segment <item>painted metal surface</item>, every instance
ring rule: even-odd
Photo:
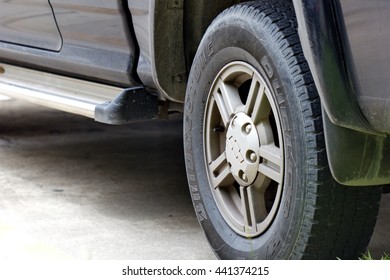
[[[48,0],[0,0],[0,41],[29,46],[56,51],[60,51],[62,44],[62,40],[56,24],[54,16]]]
[[[389,52],[390,44],[390,1],[384,0],[342,0],[340,1],[348,39],[355,69],[357,94],[358,101],[364,115],[369,123],[376,129],[390,134],[390,56]]]
[[[0,41],[0,59],[6,62],[79,78],[122,86],[133,86],[141,84],[136,74],[137,55],[138,49],[133,37],[131,18],[127,6],[127,1],[123,0],[111,1],[101,1],[84,0],[80,1],[70,0],[52,0],[51,3],[64,44],[59,52],[49,52],[31,45],[27,46],[15,45]],[[3,10],[4,3],[0,3],[0,10]]]
[[[358,186],[386,184],[390,183],[390,161],[387,156],[390,150],[390,142],[385,134],[386,130],[384,126],[380,127],[376,126],[373,118],[369,118],[363,107],[363,96],[375,96],[374,90],[363,90],[362,82],[368,70],[376,70],[372,60],[365,58],[370,66],[358,68],[364,56],[356,45],[360,40],[359,33],[353,34],[353,24],[348,23],[352,18],[348,19],[348,13],[339,0],[326,1],[320,0],[294,0],[294,4],[297,15],[300,36],[305,56],[308,62],[320,96],[323,107],[325,137],[330,168],[335,179],[343,184]],[[372,49],[367,51],[371,57],[376,55]],[[379,110],[374,109],[372,113],[379,114],[384,113]],[[350,1],[351,7],[361,1]],[[376,17],[370,17],[371,21],[381,20]],[[384,90],[377,83],[376,90]],[[375,105],[382,104],[378,98]],[[360,34],[363,40],[368,36]],[[367,41],[365,45],[376,43]],[[388,95],[380,92],[381,97]],[[362,7],[361,13],[366,12]],[[375,29],[370,32],[378,33]],[[366,1],[372,5],[371,1]]]
[[[348,46],[343,36],[344,31],[341,11],[337,0],[328,1],[318,0],[294,0],[294,4],[297,15],[299,29],[299,33],[304,53],[309,65],[314,78],[321,101],[332,123],[344,127],[369,133],[375,134],[376,132],[368,123],[362,114],[356,98],[355,78],[349,52]]]

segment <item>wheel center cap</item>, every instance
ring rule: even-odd
[[[260,143],[256,128],[249,116],[242,112],[235,115],[229,126],[226,137],[226,154],[227,160],[230,166],[231,172],[237,182],[242,186],[247,186],[252,185],[257,176],[259,165],[259,153]]]

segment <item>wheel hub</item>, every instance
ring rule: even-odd
[[[230,167],[231,172],[236,181],[242,186],[250,186],[255,180],[258,174],[259,162],[259,156],[258,152],[260,147],[260,143],[256,128],[251,119],[247,114],[240,112],[233,117],[230,123],[226,136],[226,157]]]

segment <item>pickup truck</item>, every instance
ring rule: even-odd
[[[119,125],[156,118],[166,118],[175,113],[183,113],[183,138],[188,184],[196,215],[213,251],[221,259],[353,259],[365,252],[375,224],[383,185],[390,184],[390,54],[390,2],[385,0],[261,0],[248,2],[235,0],[0,0],[0,94],[45,106],[85,116],[110,125]]]

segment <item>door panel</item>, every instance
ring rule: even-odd
[[[0,41],[50,50],[57,51],[61,50],[62,41],[48,0],[0,0]]]
[[[50,0],[63,41],[63,49],[59,55],[68,61],[74,61],[79,67],[89,67],[91,70],[84,71],[83,75],[91,76],[98,75],[121,84],[134,84],[135,78],[136,46],[132,34],[132,25],[126,0],[106,1],[108,0]]]
[[[131,86],[140,84],[136,71],[136,67],[138,59],[138,47],[134,38],[131,16],[127,6],[127,0],[49,0],[51,4],[62,40],[62,45],[59,52],[53,52],[41,49],[27,48],[17,45],[5,43],[0,40],[0,60],[4,60],[11,64],[26,66],[44,71],[52,72],[73,77],[122,86]]]
[[[122,1],[70,0],[50,0],[57,20],[58,25],[65,42],[68,44],[77,45],[81,47],[104,49],[122,52],[128,52],[128,39],[123,24],[124,19],[121,13],[122,5]]]

